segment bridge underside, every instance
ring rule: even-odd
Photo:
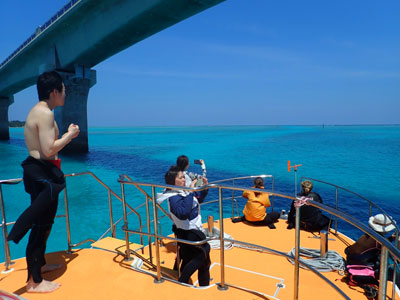
[[[86,120],[86,106],[89,89],[96,81],[94,71],[85,77],[80,74],[81,70],[88,70],[104,60],[158,32],[225,0],[149,0],[145,1],[117,0],[82,0],[75,3],[72,8],[27,44],[18,54],[0,69],[0,139],[8,139],[8,108],[14,94],[36,83],[38,75],[45,71],[56,70],[64,74],[69,74],[68,78],[76,78],[69,91],[77,90],[67,95],[66,104],[61,113],[56,111],[56,119],[60,122],[59,127],[65,129],[71,119],[65,115],[71,116],[74,123],[79,123],[72,118],[76,116],[78,120]],[[86,133],[81,131],[82,140],[72,143],[87,143],[87,129]],[[88,147],[75,147],[71,144],[70,149],[82,149],[82,153],[87,151]],[[89,86],[88,91],[83,92]]]

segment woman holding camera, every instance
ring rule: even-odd
[[[193,172],[189,172],[187,171],[189,167],[189,161],[188,157],[184,155],[180,155],[177,159],[176,165],[179,169],[184,175],[186,184],[185,187],[190,187],[191,184],[193,180],[197,179],[197,185],[195,186],[200,186],[204,184],[202,181],[202,177],[206,177],[206,167],[203,159],[198,160],[194,160],[195,164],[200,164],[202,169],[202,175]]]
[[[156,200],[159,204],[168,199],[168,207],[173,223],[173,232],[176,234],[177,238],[192,241],[198,241],[205,240],[206,237],[202,230],[202,223],[200,211],[200,205],[204,200],[208,193],[208,189],[198,192],[193,192],[182,190],[172,189],[168,189]],[[179,247],[179,252],[182,263],[180,268],[181,274],[179,281],[185,283],[189,283],[190,277],[198,269],[198,278],[200,287],[209,285],[210,277],[209,268],[211,264],[209,254],[211,246],[207,243],[197,246],[182,243],[178,243]],[[185,186],[185,177],[182,171],[176,166],[172,166],[165,175],[165,181],[167,185]],[[195,178],[189,186],[193,188],[197,181]],[[207,184],[207,178],[203,177],[204,184]],[[180,262],[176,262],[178,267]]]

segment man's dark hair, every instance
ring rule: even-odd
[[[171,166],[170,168],[165,175],[165,183],[169,185],[175,185],[175,180],[178,175],[179,171],[180,172],[182,171],[176,166]]]
[[[254,180],[254,184],[255,188],[259,188],[263,186],[264,186],[264,182],[262,178],[260,177],[256,177]]]
[[[185,171],[185,170],[189,163],[189,161],[188,157],[184,155],[180,155],[177,159],[176,165],[180,170],[181,171]]]
[[[41,74],[38,78],[37,83],[37,89],[38,93],[39,101],[46,100],[50,99],[49,98],[50,93],[55,89],[60,92],[62,92],[63,85],[62,87],[62,85],[63,81],[61,76],[55,71],[50,71],[52,72],[45,72]]]

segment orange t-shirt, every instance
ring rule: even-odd
[[[258,193],[258,195],[254,194],[256,193],[252,191],[244,191],[243,196],[243,197],[248,199],[244,209],[243,212],[247,221],[263,221],[267,214],[266,211],[266,207],[270,206],[269,194],[267,193]]]

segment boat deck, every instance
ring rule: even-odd
[[[15,293],[27,299],[120,299],[126,298],[137,299],[244,299],[293,299],[294,267],[286,258],[273,254],[234,247],[229,250],[225,250],[225,283],[238,287],[230,287],[224,291],[219,290],[217,285],[220,281],[220,250],[211,250],[211,285],[206,288],[195,288],[167,280],[162,283],[154,283],[154,278],[144,272],[155,273],[143,266],[140,272],[131,267],[132,262],[126,262],[120,254],[100,249],[80,249],[69,255],[64,252],[51,253],[46,256],[48,263],[59,263],[63,265],[61,269],[44,274],[45,279],[61,283],[61,288],[49,294],[29,294],[25,292],[26,270],[25,259],[18,259],[11,267],[15,270],[7,274],[0,274],[0,289]],[[233,223],[228,219],[224,219],[224,226],[225,232],[233,236],[233,239],[260,245],[283,252],[289,252],[295,244],[295,230],[286,230],[286,221],[282,220],[275,224],[277,228],[273,229],[252,226],[245,223]],[[299,299],[343,299],[340,295],[320,278],[309,270],[300,269],[300,278]],[[337,272],[322,273],[337,285],[352,299],[367,299],[361,288],[348,286]],[[176,246],[172,241],[165,241],[164,246],[160,248],[161,264],[165,269],[172,268],[174,263]],[[344,248],[353,241],[342,235],[337,236],[329,234],[329,250],[334,250],[343,255]],[[310,233],[301,231],[300,247],[319,249],[320,245],[320,240]],[[388,295],[392,295],[392,284],[388,281]],[[197,273],[191,278],[196,285]],[[166,270],[168,274],[177,275],[171,270]],[[217,220],[214,227],[220,227]],[[145,257],[149,249],[145,248]]]

